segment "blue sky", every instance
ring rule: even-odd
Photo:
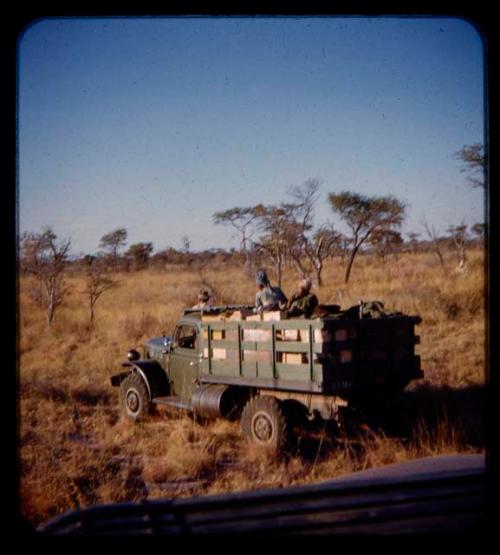
[[[482,192],[469,186],[454,153],[464,145],[484,141],[483,45],[479,33],[466,21],[449,18],[210,18],[87,18],[47,19],[34,23],[20,38],[18,50],[18,203],[19,231],[37,231],[49,224],[60,238],[71,238],[74,254],[96,252],[101,236],[118,227],[128,228],[128,243],[152,241],[156,251],[168,246],[181,247],[181,236],[188,235],[193,249],[238,246],[228,230],[212,223],[213,212],[237,206],[278,203],[287,200],[287,189],[314,177],[321,181],[321,202],[317,208],[317,224],[329,220],[343,228],[326,203],[327,193],[345,189],[369,195],[392,194],[408,203],[408,217],[403,231],[423,232],[422,218],[443,233],[450,224],[484,222],[484,200]]]

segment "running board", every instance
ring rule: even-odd
[[[192,410],[191,404],[187,401],[183,400],[178,396],[166,396],[164,397],[156,397],[151,400],[152,403],[164,406],[190,411]]]

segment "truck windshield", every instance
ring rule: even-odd
[[[176,331],[175,338],[175,342],[179,347],[189,349],[195,349],[196,343],[196,327],[189,325],[180,325]]]

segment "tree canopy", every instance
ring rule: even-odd
[[[108,251],[113,258],[117,258],[119,249],[125,246],[128,233],[125,228],[118,228],[103,236],[100,241],[99,247],[104,249]]]
[[[481,143],[475,143],[470,145],[464,145],[460,150],[455,153],[455,157],[464,162],[464,166],[461,171],[470,173],[468,179],[473,187],[485,187],[486,157],[484,147]]]
[[[347,266],[344,281],[348,282],[355,257],[361,246],[376,232],[380,235],[383,230],[386,236],[388,231],[397,231],[404,221],[406,209],[406,205],[393,196],[368,196],[343,190],[339,193],[330,193],[328,197],[332,210],[342,218],[350,230],[351,234],[350,241],[351,253]]]

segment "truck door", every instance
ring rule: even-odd
[[[199,369],[199,334],[196,326],[191,324],[179,323],[175,329],[169,361],[169,374],[171,382],[171,386],[173,394],[179,396],[184,400],[188,401],[191,397],[193,385],[193,381],[198,377]]]

